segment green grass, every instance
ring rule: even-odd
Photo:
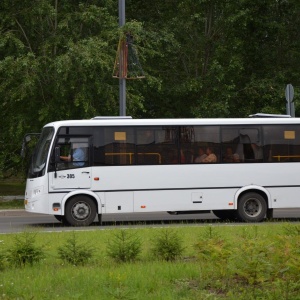
[[[166,230],[159,228],[128,229],[138,236],[142,243],[142,252],[138,261],[127,263],[117,263],[108,256],[106,251],[108,243],[120,229],[106,230],[79,231],[75,233],[80,242],[92,245],[95,250],[94,258],[83,266],[75,266],[67,264],[59,259],[58,250],[74,232],[55,232],[51,233],[37,232],[36,239],[36,244],[44,249],[45,257],[40,263],[19,268],[8,266],[0,273],[0,299],[99,299],[103,300],[120,299],[159,299],[166,300],[176,299],[300,299],[300,225],[284,223],[280,224],[264,223],[259,225],[227,226],[223,225],[211,226],[194,226],[173,228],[182,239],[184,247],[184,253],[181,258],[171,262],[161,261],[151,253],[152,244],[159,231]],[[5,253],[5,249],[11,249],[15,241],[15,234],[0,235],[0,252]]]
[[[2,201],[1,196],[17,196],[24,195],[25,191],[25,183],[19,180],[15,179],[16,180],[0,180],[0,210],[11,209],[24,209],[24,202],[22,199],[18,199],[9,201]]]
[[[25,183],[21,182],[17,180],[13,181],[0,180],[0,196],[19,195],[24,195],[25,191]]]
[[[24,209],[24,200],[13,200],[9,201],[0,201],[0,210],[18,209]]]

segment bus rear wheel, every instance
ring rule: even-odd
[[[87,226],[91,224],[94,220],[96,216],[97,211],[95,202],[90,198],[88,196],[80,195],[82,196],[77,196],[69,200],[66,205],[65,210],[65,216],[66,220],[70,225],[75,226]]]
[[[265,200],[264,197],[257,193],[253,192],[249,192],[249,193],[244,194],[240,199],[238,203],[237,215],[240,220],[246,222],[259,222],[263,221],[267,211],[267,205]]]

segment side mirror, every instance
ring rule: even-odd
[[[25,156],[25,141],[23,141],[21,151],[21,157],[24,158]]]
[[[26,134],[23,139],[21,153],[21,157],[24,158],[25,156],[26,148],[26,144],[31,141],[31,137],[30,134]]]
[[[61,162],[60,155],[60,147],[55,147],[55,161],[56,163]]]
[[[26,154],[27,146],[28,143],[32,140],[32,136],[36,136],[34,137],[39,138],[40,134],[41,133],[29,133],[25,134],[25,135],[23,139],[21,153],[21,157],[24,158]]]

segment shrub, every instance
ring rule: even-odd
[[[5,268],[6,260],[6,256],[4,254],[0,252],[0,271],[3,271]]]
[[[153,246],[151,250],[153,255],[163,260],[169,261],[173,261],[180,257],[182,254],[184,250],[182,239],[180,237],[177,232],[169,229],[165,230],[163,230],[157,235],[153,241]]]
[[[134,234],[126,230],[120,230],[115,234],[112,240],[108,241],[107,250],[107,255],[116,261],[122,262],[126,262],[136,260],[141,251],[141,242],[139,238]]]
[[[235,272],[236,276],[241,280],[251,285],[256,285],[269,280],[273,271],[273,267],[271,262],[271,258],[274,257],[274,248],[273,243],[267,243],[263,240],[257,238],[252,240],[240,240],[239,251],[236,251],[235,256],[233,257]]]
[[[45,256],[42,247],[35,246],[36,233],[27,232],[23,232],[22,234],[16,235],[14,239],[15,241],[14,245],[7,251],[7,259],[11,264],[15,266],[20,267],[30,264],[31,265],[40,261]]]
[[[300,227],[297,223],[296,225],[292,224],[288,223],[290,224],[288,224],[283,227],[283,231],[286,236],[299,236],[300,234]]]
[[[0,251],[0,271],[3,271],[5,268],[7,260],[7,258],[2,249]],[[3,241],[0,241],[0,246],[2,246],[3,245]]]
[[[83,265],[85,264],[93,257],[94,253],[94,249],[90,246],[87,244],[79,243],[77,238],[75,232],[73,232],[70,238],[66,240],[65,244],[62,246],[58,248],[59,258],[65,262],[74,265]]]
[[[194,245],[194,247],[197,252],[197,256],[201,267],[205,268],[212,263],[214,267],[212,271],[215,276],[220,276],[224,277],[228,272],[228,263],[232,254],[232,248],[227,241],[220,237],[216,230],[211,225],[205,228],[204,233]]]

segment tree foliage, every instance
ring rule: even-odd
[[[22,164],[19,155],[22,137],[27,132],[39,132],[45,123],[57,120],[90,118],[96,115],[119,115],[119,81],[111,77],[120,33],[130,31],[134,36],[134,41],[146,79],[127,81],[127,114],[136,117],[244,117],[254,112],[285,113],[284,89],[287,83],[292,83],[296,89],[295,101],[299,85],[300,51],[299,24],[300,4],[298,0],[243,0],[239,1],[217,0],[153,1],[126,0],[126,25],[120,29],[118,25],[118,2],[110,0],[80,2],[76,1],[41,0],[37,1],[21,0],[14,1],[4,0],[0,3],[0,156],[0,172],[3,176],[7,170],[17,172]]]

